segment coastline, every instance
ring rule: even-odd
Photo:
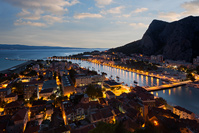
[[[4,70],[1,70],[0,73],[4,74],[9,73],[17,73],[17,72],[22,70],[23,68],[24,70],[24,67],[34,62],[33,60],[29,60],[31,61],[27,61],[18,65],[12,67]]]

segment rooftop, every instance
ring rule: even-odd
[[[113,80],[109,80],[107,81],[103,81],[110,86],[121,85],[121,84]]]
[[[68,75],[64,75],[63,77],[62,75],[62,81],[64,86],[72,86],[73,84],[71,81],[70,77]]]
[[[7,91],[12,88],[3,88],[5,89],[0,89],[0,93],[1,92]]]
[[[189,114],[192,114],[192,112],[182,107],[178,106],[175,106],[173,107],[181,111],[185,112]]]
[[[18,94],[12,93],[11,93],[4,98],[9,98],[14,97]]]
[[[48,81],[44,81],[42,89],[56,88],[57,86],[56,80],[46,80]]]
[[[107,94],[111,96],[115,96],[115,94],[111,91],[106,91],[106,95]]]
[[[12,108],[17,107],[21,107],[23,103],[22,101],[15,101],[10,103],[9,103],[4,107],[7,108]]]
[[[47,89],[42,89],[40,92],[40,94],[45,93],[49,93],[53,92],[54,89],[53,88],[49,88]]]
[[[27,111],[28,113],[28,109],[24,108],[23,109],[19,109],[17,113],[16,114],[12,116],[12,120],[15,121],[25,120],[23,119],[25,118]]]

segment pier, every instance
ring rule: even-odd
[[[158,86],[154,86],[146,88],[144,88],[148,91],[156,91],[170,88],[181,86],[185,85],[193,81],[189,80],[186,80],[188,81],[184,81],[176,83],[162,85]]]

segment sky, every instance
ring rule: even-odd
[[[197,16],[199,15],[199,0],[0,0],[0,44],[17,44],[37,46],[55,46],[72,47],[95,48],[112,48],[124,45],[130,42],[141,39],[153,19],[163,20],[169,22],[175,21],[190,15]]]

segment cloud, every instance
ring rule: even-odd
[[[112,0],[95,0],[96,4],[96,6],[100,7],[101,8],[112,3]]]
[[[22,22],[15,22],[14,26],[15,25],[26,25],[39,26],[43,26],[43,23],[35,22],[32,20],[38,20],[46,22],[46,24],[52,24],[55,22],[66,22],[62,20],[64,14],[68,11],[67,7],[75,5],[79,3],[80,3],[79,0],[39,0],[3,0],[6,2],[16,7],[22,8],[22,11],[16,15]]]
[[[68,6],[72,6],[77,4],[80,3],[78,0],[71,0],[71,2],[67,1],[66,2],[67,7]]]
[[[44,12],[40,10],[37,10],[33,12],[31,12],[25,9],[21,9],[23,10],[21,12],[17,14],[17,16],[24,19],[33,20],[39,20],[41,18],[41,14]]]
[[[134,11],[132,12],[134,13],[140,13],[148,10],[148,8],[138,8]]]
[[[187,15],[185,16],[190,15],[199,15],[199,0],[194,0],[192,1],[183,3],[181,6],[181,7],[185,9],[185,12],[180,13],[184,16]]]
[[[125,8],[124,6],[120,6],[118,7],[112,8],[107,11],[107,13],[116,14],[122,13],[121,12],[121,10]]]
[[[37,9],[54,14],[62,14],[67,11],[67,6],[71,6],[76,4],[80,2],[77,0],[66,1],[64,0],[4,0],[4,1],[13,5],[17,7],[19,7],[24,9],[39,10]]]
[[[131,26],[135,28],[147,28],[149,26],[143,23],[130,23],[129,26]]]
[[[185,10],[182,12],[177,13],[175,12],[170,12],[166,13],[160,12],[158,16],[159,18],[170,21],[175,21],[180,19],[184,17],[186,17],[190,15],[194,15],[198,16],[199,14],[199,0],[194,0],[192,1],[183,3],[182,5],[181,3],[181,7]]]
[[[159,13],[158,17],[165,20],[171,21],[175,21],[181,18],[181,14],[178,14],[174,12],[165,13],[161,12],[162,13]]]
[[[46,24],[38,22],[34,22],[28,21],[17,20],[14,24],[15,25],[27,25],[31,26],[42,27],[46,26]]]
[[[85,13],[82,13],[74,15],[74,18],[77,19],[91,18],[100,18],[103,16],[101,14],[97,14]]]
[[[63,18],[62,17],[58,17],[49,15],[46,15],[41,18],[46,21],[48,24],[52,24],[56,22],[62,23],[63,22]]]
[[[137,8],[137,9],[133,11],[128,14],[123,14],[122,16],[127,18],[131,16],[133,14],[141,13],[147,11],[149,9],[147,8],[143,8],[145,7],[141,8]]]

